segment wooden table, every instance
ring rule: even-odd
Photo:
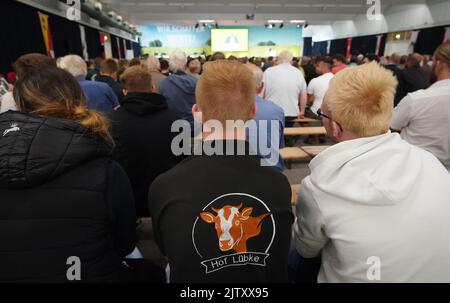
[[[284,133],[285,136],[297,136],[316,135],[322,135],[326,134],[326,129],[323,127],[294,127],[290,128],[285,128]]]
[[[292,122],[299,123],[306,123],[319,122],[321,123],[322,121],[317,119],[307,118],[303,118],[301,119],[296,119],[292,120]]]
[[[314,157],[318,155],[325,150],[331,146],[304,146],[300,148],[309,155],[309,156]]]

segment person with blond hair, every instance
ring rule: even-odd
[[[296,209],[297,219],[295,226],[295,247],[302,258],[312,258],[321,255],[322,259],[318,282],[450,282],[450,241],[448,241],[450,206],[448,199],[450,195],[450,175],[432,154],[405,141],[397,134],[389,131],[393,109],[393,101],[397,82],[393,74],[374,62],[361,66],[343,70],[334,76],[319,113],[323,118],[323,123],[329,136],[338,143],[314,158],[310,164],[311,174],[302,181],[301,191]]]
[[[293,217],[290,204],[291,188],[285,176],[272,168],[262,165],[262,159],[252,152],[246,137],[245,123],[255,117],[255,82],[249,69],[237,61],[219,60],[207,63],[197,86],[197,103],[193,108],[194,117],[204,124],[201,143],[203,152],[187,158],[176,167],[157,178],[150,188],[149,203],[156,239],[161,249],[168,258],[170,267],[170,281],[176,283],[184,282],[195,283],[241,283],[288,282],[287,263]]]
[[[59,283],[77,281],[86,283],[95,282],[133,282],[133,271],[123,261],[135,248],[135,228],[136,220],[132,190],[126,174],[116,162],[110,160],[113,142],[108,130],[108,120],[98,112],[87,109],[84,94],[76,79],[65,71],[54,66],[34,70],[18,80],[14,89],[14,95],[19,111],[0,114],[0,128],[2,135],[0,139],[0,212],[2,216],[2,226],[6,232],[1,232],[0,282]],[[73,276],[68,274],[68,265],[76,262],[82,267]]]
[[[105,83],[86,80],[86,76],[88,72],[86,63],[79,55],[68,55],[61,58],[58,63],[58,67],[59,67],[67,71],[78,80],[79,83],[82,88],[87,99],[87,108],[104,113],[109,113],[120,107],[118,99],[113,90]]]
[[[450,65],[450,41],[438,47],[433,57],[433,76],[437,81],[432,86],[425,90],[420,90],[414,93],[407,95],[395,109],[392,122],[392,129],[399,131],[402,138],[412,144],[420,147],[434,154],[450,170]]]
[[[156,91],[157,92],[158,92],[160,87],[160,83],[167,78],[166,76],[161,73],[161,65],[159,60],[156,56],[152,55],[150,55],[146,60],[144,64],[144,65],[150,73],[152,78],[152,82],[155,87]]]
[[[266,70],[264,74],[265,92],[265,99],[270,100],[281,107],[285,113],[286,127],[291,127],[294,123],[291,121],[299,117],[303,118],[305,114],[304,109],[306,109],[307,99],[307,87],[305,79],[299,69],[292,66],[293,54],[287,51],[282,51],[278,57],[278,65],[277,65]]]

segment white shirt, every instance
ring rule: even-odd
[[[264,74],[265,94],[265,99],[269,100],[280,106],[284,111],[286,117],[298,117],[300,112],[299,105],[299,94],[307,89],[306,82],[300,70],[287,63],[269,68]]]
[[[450,79],[439,81],[426,90],[421,90],[408,94],[399,104],[394,110],[392,128],[396,130],[401,130],[401,137],[410,143],[425,149],[432,153],[443,162],[448,162],[450,159]]]
[[[17,110],[13,95],[13,93],[11,92],[9,92],[0,97],[0,113],[2,113],[6,112],[10,110],[14,110],[13,111]]]
[[[335,75],[330,72],[329,72],[311,80],[308,86],[307,93],[310,95],[314,95],[315,99],[314,98],[314,102],[310,108],[313,113],[315,114],[321,108],[324,96],[328,90],[330,81],[334,76]]]
[[[298,252],[305,258],[314,257],[322,253],[322,264],[318,280],[324,282],[450,282],[450,202],[450,175],[438,160],[431,153],[407,143],[397,134],[388,133],[379,136],[346,141],[330,147],[310,162],[311,175],[303,180],[296,211],[297,219],[295,226],[295,245]],[[378,281],[377,272],[381,273]]]

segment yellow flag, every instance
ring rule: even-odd
[[[53,45],[52,37],[49,24],[49,16],[40,12],[38,12],[39,19],[46,49],[47,53],[50,57],[55,58],[54,52]]]

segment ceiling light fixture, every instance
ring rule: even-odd
[[[285,22],[282,20],[268,20],[267,22],[269,23],[278,24]]]

